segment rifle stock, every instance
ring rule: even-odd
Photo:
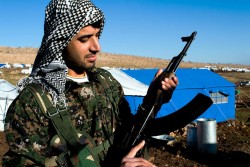
[[[172,58],[172,59],[165,70],[155,79],[154,84],[152,87],[150,84],[150,88],[147,93],[147,102],[154,102],[146,105],[143,101],[143,106],[140,106],[138,111],[136,117],[135,121],[133,122],[130,130],[126,135],[121,145],[122,149],[127,153],[127,152],[141,141],[146,138],[145,133],[144,131],[148,124],[151,119],[155,118],[156,115],[160,109],[162,104],[163,104],[162,98],[163,94],[163,90],[161,88],[161,81],[165,78],[171,78],[174,74],[184,56],[186,56],[187,51],[195,37],[197,33],[195,30],[190,36],[181,38],[183,42],[187,42],[183,49],[179,54],[179,55]],[[207,108],[208,107],[204,107],[204,108],[200,113],[200,114],[204,112]],[[210,106],[212,104],[208,103],[210,104],[206,106]],[[137,156],[141,156],[139,155],[137,154]],[[145,96],[144,99],[145,101]]]

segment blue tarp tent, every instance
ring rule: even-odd
[[[221,76],[209,70],[201,69],[192,69],[180,68],[175,72],[179,80],[179,84],[176,89],[174,93],[170,102],[163,105],[157,116],[157,117],[161,117],[172,113],[176,111],[184,106],[194,98],[198,93],[202,93],[208,96],[213,100],[213,104],[206,112],[202,114],[199,118],[214,118],[217,122],[221,122],[226,121],[230,119],[235,119],[235,85],[227,80]],[[152,79],[157,71],[157,69],[137,69],[133,70],[127,69],[122,69],[121,71],[127,74],[131,77],[147,85],[149,85]],[[136,113],[138,106],[142,102],[143,96],[129,95],[125,96],[129,103],[133,113]]]

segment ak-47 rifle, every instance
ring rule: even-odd
[[[145,103],[144,101],[138,112],[140,112],[137,116],[136,120],[133,124],[130,131],[127,133],[123,141],[121,146],[124,151],[127,152],[145,138],[145,134],[144,131],[149,121],[150,120],[155,117],[161,107],[163,103],[163,91],[161,88],[161,81],[165,78],[171,78],[174,74],[184,56],[186,56],[187,51],[195,37],[197,33],[195,30],[190,36],[181,38],[183,42],[187,42],[183,49],[179,54],[179,55],[172,58],[172,59],[165,70],[153,81],[154,85],[150,86],[150,88],[147,93],[147,99]]]

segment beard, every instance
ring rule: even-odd
[[[96,63],[95,62],[89,63],[81,63],[81,64],[78,62],[73,62],[75,63],[71,62],[67,62],[69,63],[66,63],[67,67],[74,71],[78,74],[81,74],[87,71],[89,71],[93,68],[94,68]]]
[[[64,60],[67,67],[78,74],[83,74],[85,72],[90,70],[94,68],[96,64],[96,61],[94,60],[91,61],[92,54],[85,55],[84,57],[77,54],[74,55],[74,54],[67,53],[67,49],[66,51],[65,49],[62,55]]]

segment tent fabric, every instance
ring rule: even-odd
[[[179,82],[177,89],[197,89],[209,87],[228,86],[234,86],[234,84],[233,84],[225,79],[224,79],[219,75],[206,69],[198,69],[182,68],[178,68],[176,72],[176,76],[178,76]],[[151,81],[156,73],[158,69],[140,69],[134,70],[124,69],[126,70],[121,70],[130,76],[145,84],[149,85]],[[213,75],[210,74],[213,73]]]
[[[102,67],[105,69],[109,71],[121,84],[123,88],[124,92],[125,95],[129,95],[144,96],[146,95],[148,89],[148,85],[145,84],[128,75],[121,70],[113,68]]]
[[[214,103],[206,112],[202,114],[199,118],[211,118],[216,119],[217,122],[221,122],[225,121],[229,119],[235,119],[235,85],[219,75],[209,70],[203,69],[180,68],[175,72],[179,79],[179,83],[173,94],[171,101],[168,103],[163,105],[161,109],[158,113],[156,117],[161,117],[172,113],[186,105],[189,102],[199,93],[209,96],[214,92],[218,92],[225,95],[228,99],[228,101],[223,103]],[[158,69],[119,69],[130,77],[127,78],[132,78],[137,80],[143,84],[148,86],[154,77]],[[132,113],[136,113],[138,107],[142,102],[143,96],[136,94],[131,95],[125,94],[125,97],[128,101],[130,105]],[[130,90],[136,89],[136,87],[127,83],[133,82],[125,78],[126,81],[122,81],[118,79],[124,87],[124,82],[128,86],[134,87]],[[115,79],[116,77],[115,73],[114,75]],[[114,73],[110,71],[112,74]]]
[[[4,122],[5,116],[9,106],[16,97],[18,94],[18,92],[15,86],[3,79],[0,79],[0,131],[3,131],[4,129]]]

